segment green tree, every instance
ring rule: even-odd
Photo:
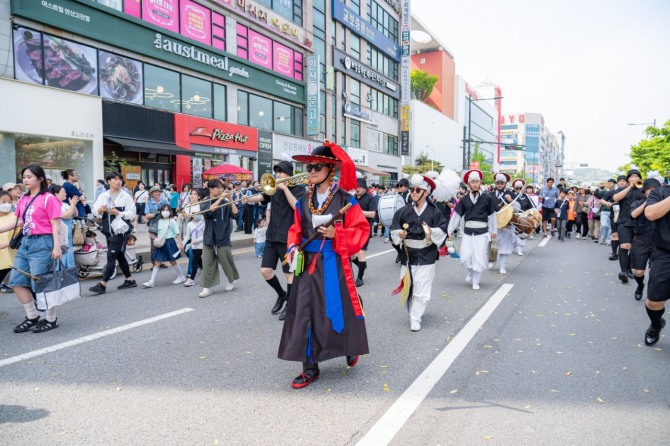
[[[670,120],[665,122],[662,128],[651,126],[647,127],[646,132],[647,138],[641,141],[636,145],[631,146],[630,159],[632,164],[636,165],[645,178],[648,171],[658,171],[661,176],[667,176],[670,171]]]
[[[413,96],[418,100],[425,101],[429,97],[433,90],[435,85],[439,78],[437,75],[432,75],[427,72],[425,72],[418,70],[411,70],[411,91]]]
[[[479,148],[479,144],[477,142],[474,146],[473,151],[471,157],[472,162],[479,162],[480,167],[479,168],[483,175],[483,183],[487,185],[493,183],[493,179],[492,166],[486,162],[486,156],[484,152]]]
[[[430,159],[427,154],[422,151],[415,159],[415,165],[403,165],[402,168],[403,173],[411,175],[412,174],[423,174],[431,170],[439,172],[443,169],[443,164],[438,161]]]

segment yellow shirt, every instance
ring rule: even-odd
[[[11,268],[13,264],[16,251],[7,247],[8,248],[0,249],[0,269],[6,269]],[[0,234],[0,244],[7,244],[12,237],[15,232],[11,230]],[[8,223],[14,218],[13,214],[8,214],[0,217],[0,226]],[[17,227],[17,232],[20,231]]]

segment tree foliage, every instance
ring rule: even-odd
[[[411,70],[411,90],[413,97],[424,102],[429,97],[433,90],[435,85],[439,78],[437,75],[432,75],[427,72],[425,72],[418,70]]]
[[[429,171],[432,170],[439,172],[444,168],[443,164],[438,161],[430,159],[427,154],[422,151],[415,159],[415,165],[403,165],[402,168],[403,173],[408,175],[415,174],[424,174]]]
[[[670,171],[670,120],[665,122],[662,128],[651,126],[647,127],[646,132],[647,138],[641,141],[636,145],[631,146],[630,159],[631,157],[631,163],[638,167],[638,168],[645,178],[648,171],[658,171],[660,175],[666,177]],[[628,164],[621,167],[630,167]]]
[[[492,166],[486,162],[486,156],[484,152],[479,148],[479,144],[477,142],[474,146],[473,151],[471,157],[471,162],[479,162],[479,169],[483,175],[483,183],[487,185],[493,183],[493,177]]]

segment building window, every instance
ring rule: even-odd
[[[302,27],[302,0],[256,0],[256,2],[274,11],[283,17],[294,22]]]
[[[352,120],[351,122],[350,129],[351,137],[350,141],[350,145],[357,148],[360,148],[360,124],[358,121]]]
[[[237,104],[238,102],[237,108],[238,116],[237,120],[238,124],[243,125],[249,125],[249,94],[243,91],[238,90],[238,99]]]
[[[350,2],[349,6],[354,12],[360,16],[361,15],[360,10],[360,0],[350,0]]]
[[[251,126],[266,130],[275,131],[279,133],[289,134],[297,136],[303,136],[303,109],[280,102],[238,90],[238,124]]]
[[[370,87],[367,98],[370,99],[369,104],[370,109],[377,112],[382,113],[395,119],[398,119],[398,100]]]
[[[368,19],[371,23],[374,26],[386,36],[394,42],[398,42],[398,21],[391,16],[387,11],[373,0],[367,0]]]
[[[360,105],[361,88],[360,83],[360,82],[353,79],[350,79],[350,100],[352,103]]]
[[[355,58],[359,60],[361,59],[361,41],[359,37],[353,34],[351,34],[350,39],[350,50],[349,54]]]
[[[144,67],[145,85],[145,106],[176,112],[180,112],[180,78],[179,73],[151,65],[145,63]]]
[[[292,124],[293,118],[291,111],[291,105],[275,101],[273,105],[274,107],[274,130],[277,132],[287,134],[293,134]]]
[[[367,45],[367,64],[372,68],[387,77],[397,82],[398,78],[399,64],[388,57],[383,53],[370,45]]]
[[[208,118],[212,118],[212,84],[213,83],[182,74],[182,93],[181,104],[183,113]]]
[[[253,95],[249,95],[249,125],[260,129],[271,130],[273,129],[273,124],[272,119],[273,113],[272,100],[264,97]]]
[[[225,86],[217,84],[213,84],[214,92],[213,111],[213,115],[215,120],[223,121],[227,121],[227,90]]]
[[[244,59],[248,59],[248,28],[240,24],[237,24],[237,56]]]
[[[223,51],[226,51],[226,44],[225,21],[225,16],[214,12],[212,14],[212,46]]]

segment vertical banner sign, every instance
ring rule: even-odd
[[[410,38],[411,17],[410,8],[410,0],[401,0],[401,63],[400,76],[401,98],[400,102],[401,116],[400,141],[401,143],[400,152],[402,156],[408,156],[410,153],[410,140],[409,136],[410,126],[410,94],[411,90],[410,55],[411,57]]]
[[[258,135],[258,180],[265,173],[272,173],[273,155],[273,134],[267,131],[259,130]]]
[[[319,82],[320,80],[320,58],[318,54],[314,55],[309,55],[307,58],[307,135],[318,135],[320,128],[319,124],[320,106]]]

